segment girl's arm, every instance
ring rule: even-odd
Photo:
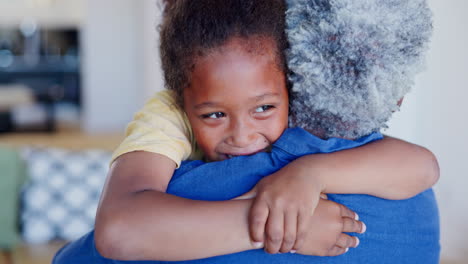
[[[307,223],[294,220],[309,214],[316,208],[320,193],[363,194],[367,194],[383,198],[396,200],[409,198],[427,189],[436,183],[439,177],[439,168],[435,156],[427,149],[395,138],[385,137],[384,139],[370,143],[360,147],[328,154],[316,154],[304,156],[292,162],[279,171],[261,180],[252,191],[242,197],[249,198],[255,197],[249,216],[249,228],[252,239],[257,242],[264,241],[266,250],[271,253],[287,252],[293,249],[299,249],[303,247],[308,227]],[[283,223],[283,219],[294,219],[288,223]]]
[[[102,196],[96,219],[95,236],[96,248],[104,257],[123,260],[162,260],[171,261],[203,258],[242,251],[262,247],[262,245],[254,245],[249,237],[248,226],[248,213],[252,203],[251,199],[230,201],[213,202],[189,200],[164,193],[175,168],[175,163],[162,155],[145,152],[132,152],[119,157],[112,166]],[[329,201],[319,201],[316,214],[309,219],[312,227],[308,232],[313,233],[306,239],[303,254],[334,256],[344,253],[346,248],[356,246],[356,240],[341,232],[362,232],[362,223],[354,220],[354,213],[343,206]]]
[[[249,238],[247,230],[247,214],[249,206],[249,200],[226,202],[208,202],[188,200],[164,193],[175,168],[175,163],[165,156],[146,152],[132,152],[119,157],[112,165],[101,199],[96,219],[95,236],[97,249],[104,257],[123,260],[140,260],[144,259],[163,260],[179,260],[199,258],[241,251],[254,248]]]
[[[319,185],[322,192],[331,193],[367,194],[387,199],[397,200],[410,198],[433,186],[439,178],[439,169],[437,160],[433,154],[426,148],[387,136],[382,140],[373,142],[358,148],[341,151],[331,154],[325,154],[311,155],[300,158],[291,164],[314,178]]]

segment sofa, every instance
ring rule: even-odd
[[[100,194],[109,166],[111,154],[110,150],[94,149],[72,150],[59,148],[43,147],[28,147],[14,148],[0,145],[0,251],[0,264],[20,263],[25,264],[36,264],[49,263],[54,253],[68,241],[78,238],[93,228],[95,215]]]

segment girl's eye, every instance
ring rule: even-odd
[[[255,109],[256,114],[257,113],[260,113],[265,112],[275,107],[272,105],[263,105]]]
[[[223,112],[212,112],[214,113],[205,114],[201,116],[204,119],[218,119],[226,116],[225,115]]]

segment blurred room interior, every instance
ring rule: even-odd
[[[106,153],[99,162],[106,164],[108,155],[123,139],[125,127],[135,113],[154,92],[164,88],[158,54],[157,24],[160,18],[160,6],[156,0],[0,0],[0,149],[5,149],[5,157],[0,150],[0,178],[4,176],[2,164],[11,165],[7,160],[8,151],[16,151],[21,159],[27,158],[32,148],[43,150],[48,157],[58,149],[68,151],[84,160],[91,155],[89,151],[99,150]],[[428,0],[434,12],[435,28],[427,63],[427,70],[419,76],[411,94],[406,98],[400,113],[396,114],[385,133],[427,147],[437,155],[441,169],[441,179],[435,188],[438,196],[441,218],[442,263],[449,264],[468,263],[468,224],[468,201],[465,194],[468,183],[465,166],[468,146],[468,126],[465,121],[468,111],[463,95],[468,95],[467,85],[468,81],[468,35],[465,30],[457,30],[468,25],[468,2],[461,0],[445,1]],[[17,227],[17,221],[22,226],[25,216],[16,208],[5,210],[0,202],[0,223],[6,231],[0,225],[0,264],[6,263],[37,264],[50,263],[50,258],[64,242],[56,240],[57,236],[29,237],[20,232],[9,241],[1,239],[3,233]],[[14,195],[24,195],[23,181],[16,180]],[[23,198],[19,197],[7,206],[23,204]],[[15,220],[12,228],[2,223]],[[0,181],[0,192],[8,186]],[[39,226],[35,227],[39,233],[44,227]],[[46,195],[45,202],[54,200]],[[9,201],[16,198],[7,197],[2,199]],[[65,164],[69,160],[59,160]]]

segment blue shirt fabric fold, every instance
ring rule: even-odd
[[[171,262],[155,261],[118,261],[102,258],[95,248],[93,231],[86,235],[79,240],[69,244],[60,250],[54,259],[53,263],[164,263],[286,263],[331,264],[384,263],[415,263],[434,264],[439,263],[439,219],[437,205],[433,191],[430,189],[410,199],[398,201],[391,201],[367,195],[329,195],[329,199],[345,205],[356,212],[367,225],[367,231],[363,234],[352,234],[359,236],[361,242],[358,248],[352,249],[347,253],[336,257],[318,257],[295,254],[269,254],[261,250],[253,250],[199,260]],[[271,151],[249,156],[238,157],[223,161],[207,163],[200,161],[192,161],[184,162],[171,179],[167,192],[182,197],[199,200],[228,200],[247,192],[261,179],[280,169],[298,157],[316,153],[328,153],[357,147],[382,138],[381,134],[375,133],[354,141],[336,138],[325,140],[316,137],[299,127],[286,130],[278,141],[273,144]]]

